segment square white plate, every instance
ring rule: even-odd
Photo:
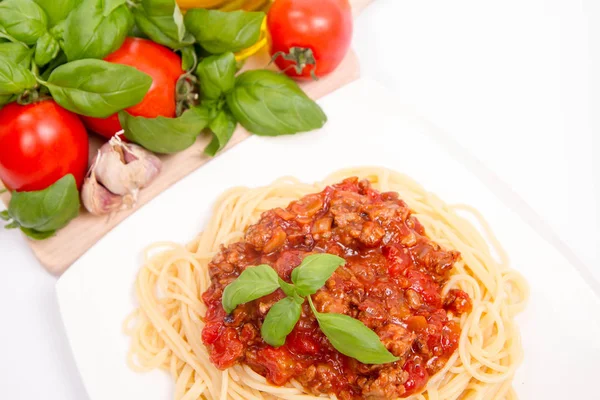
[[[372,82],[359,81],[323,99],[321,103],[329,117],[329,122],[322,131],[288,137],[268,138],[252,137],[209,163],[166,191],[125,221],[100,241],[63,275],[57,284],[57,294],[68,337],[83,381],[92,400],[171,400],[172,396],[170,377],[160,370],[141,375],[130,371],[126,364],[128,340],[121,330],[123,320],[135,306],[133,283],[141,262],[141,249],[154,242],[166,240],[184,243],[190,240],[201,230],[216,197],[227,188],[240,185],[253,186],[264,185],[283,175],[294,175],[308,182],[316,181],[341,168],[360,165],[380,165],[406,173],[450,203],[465,203],[477,207],[488,220],[511,257],[514,267],[524,275],[531,285],[531,300],[527,310],[519,318],[525,352],[525,360],[513,382],[521,399],[557,399],[592,398],[597,395],[595,383],[598,378],[600,353],[600,301],[577,272],[558,251],[544,241],[522,220],[505,206],[472,174],[446,151],[416,119],[404,113],[393,97]]]

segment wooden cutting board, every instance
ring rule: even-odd
[[[57,233],[54,237],[41,241],[35,241],[23,236],[40,262],[43,267],[53,275],[60,275],[75,261],[100,239],[122,221],[160,193],[193,171],[210,161],[211,157],[204,155],[203,150],[210,140],[210,136],[202,134],[193,146],[177,154],[161,156],[163,164],[161,173],[151,185],[140,192],[137,205],[133,209],[119,212],[109,217],[98,217],[90,214],[82,208],[80,215]],[[312,99],[318,99],[357,79],[360,73],[358,61],[355,55],[351,50],[337,70],[318,81],[302,83],[302,88]],[[249,59],[244,69],[264,68],[269,63],[269,54],[264,51]],[[246,130],[239,126],[224,151],[238,144],[250,135]],[[95,135],[90,135],[90,159],[95,158],[97,149],[105,142]],[[355,16],[373,0],[350,0]],[[10,199],[10,194],[6,193],[1,196],[3,202],[7,205]],[[15,230],[1,234],[16,234]]]

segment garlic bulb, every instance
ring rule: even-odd
[[[95,170],[98,181],[110,191],[115,194],[125,195],[134,193],[150,184],[160,171],[161,167],[161,161],[153,154],[134,144],[126,144],[115,136],[107,143],[100,148]]]
[[[122,142],[116,135],[98,150],[98,155],[91,167],[88,175],[84,181],[81,194],[83,204],[88,211],[95,215],[103,215],[130,208],[135,204],[139,190],[148,186],[157,177],[160,172],[162,164],[158,157],[137,145]]]

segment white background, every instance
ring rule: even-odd
[[[597,209],[600,189],[600,54],[600,3],[596,0],[505,0],[501,2],[486,0],[425,1],[379,0],[357,22],[355,43],[363,68],[363,75],[376,79],[395,90],[401,103],[410,104],[490,168],[535,210],[584,263],[600,277],[600,268],[597,251],[600,246],[600,214]],[[85,400],[86,396],[77,374],[61,323],[54,292],[55,279],[43,272],[18,234],[1,231],[0,236],[0,303],[4,322],[0,328],[0,397],[15,400],[39,398],[67,400]]]

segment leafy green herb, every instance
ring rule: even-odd
[[[209,128],[213,134],[213,138],[204,151],[204,153],[210,156],[214,156],[219,151],[223,149],[232,137],[238,123],[228,110],[221,110],[209,125]]]
[[[187,46],[180,49],[181,54],[182,58],[182,68],[184,71],[188,71],[192,69],[195,65],[197,60],[197,55],[196,57],[194,46]]]
[[[70,12],[77,6],[78,0],[35,0],[36,3],[43,9],[46,14],[48,18],[48,25],[53,26],[66,19]]]
[[[284,344],[287,336],[293,329],[300,318],[302,311],[302,306],[295,301],[292,297],[285,297],[272,306],[266,316],[261,328],[261,335],[268,344],[275,347],[279,347]]]
[[[48,25],[48,19],[44,11],[32,0],[6,0],[0,3],[0,28],[13,38],[29,45],[34,45],[37,39],[46,32]]]
[[[300,305],[304,303],[305,299],[298,294],[298,292],[293,284],[290,284],[280,278],[279,279],[279,283],[280,287],[285,294],[289,297],[294,299]]]
[[[251,70],[243,73],[237,77],[234,89],[227,96],[227,103],[235,118],[249,131],[258,135],[276,136],[314,130],[322,127],[328,119],[321,108],[303,92],[293,80],[283,74],[265,70]]]
[[[102,58],[116,50],[121,46],[133,24],[133,17],[126,5],[117,6],[108,15],[104,15],[105,9],[105,0],[84,0],[69,15],[63,28],[63,49],[69,61],[88,58]]]
[[[137,25],[142,32],[154,41],[173,49],[180,49],[194,43],[194,37],[186,31],[181,11],[174,0],[142,0],[140,4],[132,10]]]
[[[327,337],[333,347],[341,353],[357,360],[365,364],[381,364],[390,363],[398,360],[398,358],[388,351],[382,343],[376,333],[371,330],[360,321],[343,314],[329,313],[321,313],[317,311],[309,296],[309,302],[312,310],[317,319],[320,329]]]
[[[127,0],[103,0],[103,8],[102,15],[105,17],[109,16],[115,9],[127,3]]]
[[[0,58],[0,95],[20,94],[27,89],[33,88],[36,84],[36,80],[34,76],[30,71],[19,64],[16,63],[4,58]]]
[[[29,68],[31,64],[32,54],[33,56],[33,50],[24,45],[17,43],[0,43],[0,59],[7,60],[20,65],[25,68]]]
[[[58,41],[48,32],[47,32],[39,38],[36,44],[35,51],[35,55],[34,60],[36,65],[40,66],[44,66],[57,56],[58,52],[60,51],[60,47]]]
[[[198,43],[208,52],[214,54],[218,54],[228,52],[236,52],[248,47],[257,42],[260,36],[261,27],[265,14],[261,12],[248,12],[244,11],[224,12],[215,10],[197,9],[191,9],[186,14],[184,18],[185,25],[187,29],[195,38]]]
[[[158,153],[173,153],[181,151],[191,146],[195,142],[197,137],[201,132],[212,120],[215,117],[209,109],[201,107],[194,107],[184,112],[179,118],[169,118],[163,117],[149,118],[132,116],[123,110],[119,114],[119,120],[127,138],[149,150]]]
[[[231,91],[234,87],[235,81],[235,77],[237,66],[234,54],[230,52],[222,54],[206,57],[197,65],[196,74],[198,76],[203,97],[209,99],[219,99],[222,95]]]
[[[11,224],[20,228],[25,234],[34,239],[40,240],[51,236],[78,215],[80,205],[77,187],[73,175],[68,174],[44,190],[29,192],[13,192],[8,209],[8,216],[13,220]]]
[[[376,334],[360,321],[343,314],[317,312],[310,296],[323,286],[339,266],[343,265],[345,260],[334,255],[323,253],[305,257],[300,265],[292,271],[292,285],[281,279],[269,265],[248,268],[234,281],[225,288],[222,301],[226,312],[231,313],[237,305],[249,302],[274,292],[279,287],[288,296],[274,304],[269,310],[261,327],[261,336],[270,346],[278,347],[284,344],[287,336],[294,328],[302,313],[303,296],[307,296],[312,311],[317,319],[320,328],[336,350],[365,364],[378,364],[391,363],[399,359],[387,350]]]
[[[139,103],[144,97],[152,83],[151,77],[132,67],[108,62],[101,60],[88,59],[74,61],[60,66],[55,69],[45,83],[49,89],[55,101],[63,107],[78,114],[101,118],[105,118],[121,110]]]
[[[333,274],[337,268],[345,264],[345,259],[331,254],[322,253],[310,255],[304,258],[299,266],[292,271],[291,279],[294,284],[297,291],[301,296],[305,296],[313,294],[317,292]]]
[[[278,277],[277,273],[269,265],[263,264],[258,266],[248,268],[243,271],[238,278],[227,286],[223,292],[222,301],[223,307],[227,313],[231,313],[238,305],[246,303],[272,293],[279,288]]]

